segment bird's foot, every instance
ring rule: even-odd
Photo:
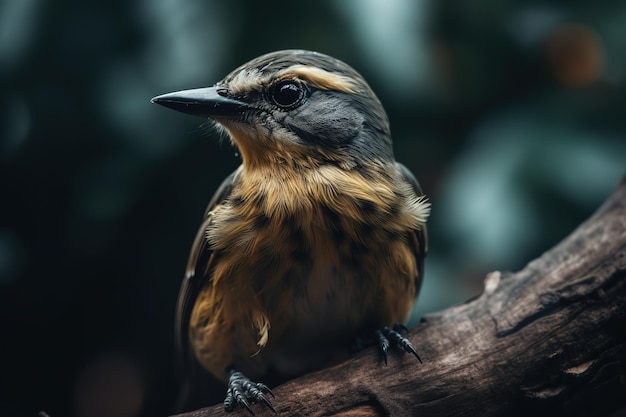
[[[391,345],[397,346],[401,348],[405,351],[411,353],[422,363],[422,361],[410,341],[406,338],[402,336],[401,332],[405,332],[409,330],[402,323],[395,323],[392,330],[387,327],[375,331],[376,341],[379,347],[380,354],[387,365],[387,353],[390,346]]]
[[[255,415],[250,406],[250,403],[258,402],[264,404],[276,414],[277,413],[267,395],[268,394],[274,397],[273,392],[265,384],[253,382],[240,372],[232,370],[230,372],[226,397],[224,401],[224,408],[226,412],[233,411],[237,405],[246,409],[251,415]]]

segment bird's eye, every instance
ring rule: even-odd
[[[274,103],[283,108],[293,108],[301,104],[305,97],[306,93],[306,87],[294,80],[284,80],[277,83],[271,88],[270,95]]]

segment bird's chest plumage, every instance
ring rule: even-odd
[[[406,236],[415,225],[402,210],[403,198],[400,192],[381,185],[378,196],[372,189],[363,191],[356,176],[351,183],[344,178],[345,189],[341,189],[327,177],[317,176],[303,181],[298,178],[240,184],[223,204],[215,210],[214,221],[207,231],[208,242],[216,254],[210,283],[200,296],[208,301],[197,303],[191,321],[191,340],[199,359],[211,370],[231,366],[233,362],[253,375],[273,371],[287,377],[334,362],[347,354],[349,343],[362,332],[406,320],[417,290],[417,265]],[[210,339],[231,338],[229,352],[215,352]],[[356,193],[348,187],[356,187],[360,192]]]
[[[363,286],[371,286],[373,280],[378,280],[383,263],[375,261],[382,258],[389,239],[376,236],[376,225],[340,219],[340,215],[318,201],[309,200],[310,206],[302,210],[294,210],[287,216],[269,216],[260,210],[230,208],[227,216],[232,220],[225,228],[235,228],[240,230],[230,242],[229,246],[237,257],[237,264],[232,270],[232,280],[250,283],[263,308],[271,313],[272,329],[289,328],[291,339],[301,330],[313,334],[321,332],[333,333],[333,329],[356,329],[363,319],[363,306],[370,304],[361,290]],[[215,226],[214,232],[219,235],[219,225]],[[356,240],[349,236],[357,234],[360,238]],[[225,259],[230,250],[223,250]]]

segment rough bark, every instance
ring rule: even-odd
[[[390,354],[388,367],[380,364],[373,349],[367,349],[342,364],[296,379],[276,388],[274,403],[279,415],[336,416],[471,416],[528,415],[603,416],[626,410],[626,178],[595,214],[555,247],[516,273],[493,272],[487,275],[483,293],[475,299],[424,318],[409,334],[424,361],[421,366],[412,355]],[[218,405],[179,416],[192,417],[224,415],[222,406]],[[257,415],[274,415],[256,403],[252,408]],[[244,409],[228,415],[247,415]]]

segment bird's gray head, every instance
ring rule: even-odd
[[[387,116],[380,102],[362,76],[342,61],[320,53],[301,50],[284,50],[263,55],[237,68],[213,87],[169,93],[153,98],[153,102],[184,112],[213,119],[225,128],[240,150],[245,165],[287,162],[314,164],[333,163],[347,169],[376,161],[383,162],[393,159],[390,131]]]

